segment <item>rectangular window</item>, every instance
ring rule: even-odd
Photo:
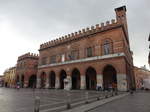
[[[92,47],[88,47],[90,48],[87,48],[86,52],[87,50],[86,54],[87,52],[87,57],[92,57]]]
[[[65,60],[65,54],[62,54],[61,57],[61,62],[64,62]]]
[[[53,64],[51,63],[56,63],[56,55],[54,55],[50,57],[50,63]]]
[[[77,50],[72,50],[68,56],[69,60],[75,60],[79,58],[79,51]]]
[[[41,63],[43,65],[45,65],[47,60],[47,58],[45,57],[43,57]]]

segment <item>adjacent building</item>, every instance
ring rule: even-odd
[[[146,70],[146,67],[140,67],[142,68],[136,67],[134,67],[135,79],[136,85],[136,89],[141,89],[144,85],[143,84],[145,79],[149,79],[150,81],[150,72],[147,68]]]
[[[13,67],[9,68],[9,76],[10,78],[9,83],[9,87],[15,87],[15,83],[16,85],[15,80],[16,68],[17,67]]]
[[[0,75],[0,87],[3,87],[4,85],[4,76],[2,75]]]
[[[126,91],[135,86],[134,71],[133,72],[134,67],[133,64],[132,51],[130,50],[130,46],[128,32],[126,13],[126,8],[127,7],[123,6],[115,9],[116,16],[116,20],[112,18],[111,22],[107,20],[106,24],[103,23],[80,30],[77,32],[66,35],[55,40],[50,41],[40,45],[39,53],[39,57],[37,77],[37,88],[57,88],[64,89],[64,79],[69,79],[71,83],[70,84],[71,89],[96,89],[96,87],[100,87],[104,89],[107,89],[111,87],[113,83],[117,85],[118,90],[122,91]],[[18,58],[17,70],[19,66],[21,72],[17,71],[18,76],[22,77],[28,76],[23,72],[26,67],[23,67],[24,66],[29,64],[25,63],[24,62],[26,56],[23,56],[23,58]],[[25,84],[27,86],[29,81],[27,79],[29,78],[22,78],[26,79]],[[38,55],[35,60],[37,64]],[[34,74],[31,71],[30,74]]]
[[[31,53],[27,53],[23,55],[18,57],[16,69],[16,84],[19,83],[21,87],[26,87],[24,88],[29,87],[36,87],[36,78],[37,72],[38,62],[39,56],[36,54]]]
[[[5,70],[4,75],[4,83],[5,87],[15,87],[15,77],[16,71],[16,67],[12,67],[10,68]]]

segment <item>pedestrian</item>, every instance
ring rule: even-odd
[[[20,88],[20,84],[21,83],[17,82],[17,90],[21,89]]]

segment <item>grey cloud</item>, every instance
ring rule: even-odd
[[[0,21],[7,20],[11,22],[15,30],[23,36],[19,38],[24,38],[34,43],[39,44],[55,38],[81,29],[93,25],[110,20],[115,18],[114,8],[118,7],[122,5],[127,5],[127,13],[129,32],[130,37],[131,49],[133,50],[136,64],[147,64],[147,56],[148,50],[147,45],[149,44],[147,40],[150,27],[150,10],[149,6],[150,2],[149,0],[97,0],[0,0]],[[141,52],[145,52],[142,55]],[[144,61],[137,61],[142,60]]]

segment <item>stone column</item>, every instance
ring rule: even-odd
[[[24,88],[27,88],[28,86],[28,80],[25,80],[24,83]]]
[[[127,78],[126,74],[117,74],[117,87],[119,91],[127,91]]]
[[[46,87],[44,88],[49,88],[49,77],[46,77]]]
[[[37,77],[36,88],[40,88],[41,86],[41,80],[40,75],[37,75]]]
[[[29,83],[29,78],[30,76],[27,72],[26,75],[24,77],[24,83],[23,87],[26,88],[28,87]]]
[[[70,75],[67,75],[67,79],[69,79],[69,83],[68,88],[71,89],[72,89],[72,79]]]
[[[81,76],[81,80],[80,89],[86,89],[86,80],[85,75],[81,75],[80,78]]]
[[[99,74],[97,76],[97,87],[99,87],[103,88],[103,75]]]
[[[60,88],[60,83],[59,78],[60,77],[56,76],[55,83],[55,87],[56,89]]]

